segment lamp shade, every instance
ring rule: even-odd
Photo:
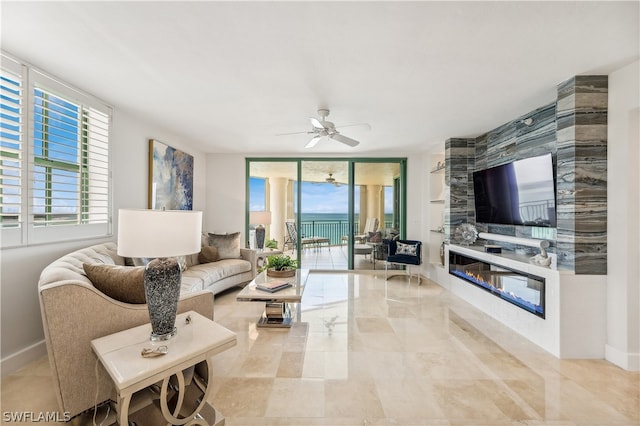
[[[251,211],[250,214],[250,221],[249,219],[250,224],[259,225],[257,224],[267,225],[271,224],[271,212],[267,211]]]
[[[129,209],[120,209],[118,220],[118,255],[126,257],[138,257],[159,258],[180,256],[199,252],[201,248],[202,212],[198,211],[176,210],[165,211],[157,210]]]

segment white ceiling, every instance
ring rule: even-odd
[[[575,75],[608,73],[639,57],[639,2],[203,2],[15,2],[2,0],[2,49],[103,99],[107,103],[171,130],[203,152],[293,155],[310,154],[303,147],[310,138],[307,134],[283,136],[275,134],[310,130],[309,119],[320,106],[331,109],[329,120],[337,124],[369,123],[370,127],[346,127],[341,133],[362,142],[354,149],[334,141],[322,140],[311,153],[357,156],[380,153],[421,151],[448,138],[476,136],[554,100],[556,85]]]

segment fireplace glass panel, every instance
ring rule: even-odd
[[[538,316],[544,318],[545,284],[544,278],[518,271],[513,270],[454,252],[450,251],[449,273],[481,288],[513,304]]]

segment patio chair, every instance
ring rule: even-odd
[[[370,217],[366,220],[364,229],[362,234],[354,235],[354,242],[359,243],[364,243],[369,235],[369,233],[373,233],[377,230],[379,222],[377,218],[373,217]],[[342,236],[342,241],[345,242],[350,238],[346,235]]]
[[[287,244],[291,246],[292,252],[296,250],[297,246],[298,234],[296,222],[292,219],[285,220],[286,231],[287,229],[287,235],[283,244],[283,250],[286,251]],[[313,244],[317,243],[315,237],[309,237],[301,236],[301,245],[303,249],[306,245]]]
[[[411,268],[413,266],[420,266],[422,262],[421,255],[421,241],[413,240],[383,240],[388,246],[388,253],[385,264],[385,281],[394,276],[388,277],[388,269],[389,265],[404,265],[409,278],[410,283],[412,277]],[[418,267],[418,285],[421,285],[421,277],[420,270]],[[401,275],[393,275],[397,277]]]

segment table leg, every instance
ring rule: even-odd
[[[122,426],[128,426],[128,421],[129,407],[131,400],[132,395],[130,394],[125,395],[117,394],[117,401],[116,408],[117,414],[118,424]]]
[[[212,388],[213,376],[213,370],[212,365],[209,360],[205,360],[207,367],[207,384],[196,381],[199,387],[204,385],[203,394],[197,406],[190,414],[183,416],[179,415],[185,402],[184,397],[187,391],[183,372],[179,371],[174,374],[177,378],[178,384],[178,397],[173,414],[168,407],[169,397],[168,389],[170,380],[172,376],[166,377],[163,381],[161,389],[160,402],[161,410],[164,417],[170,425],[203,426],[209,426],[209,424],[199,413],[205,405]]]
[[[291,327],[292,322],[291,313],[291,309],[288,303],[280,302],[267,302],[265,305],[265,311],[257,323],[257,327]]]

